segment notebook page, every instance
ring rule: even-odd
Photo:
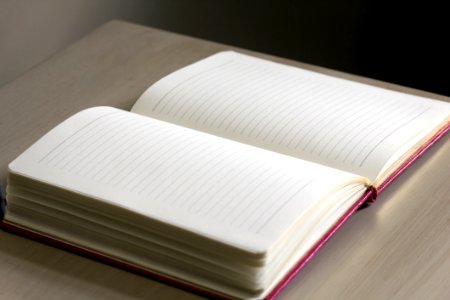
[[[200,234],[252,252],[263,252],[301,215],[333,188],[345,181],[356,179],[354,175],[254,147],[113,108],[100,107],[85,110],[70,118],[51,131],[10,164],[10,172],[52,184],[138,213]]]
[[[358,174],[374,180],[384,165],[402,144],[425,135],[430,128],[437,125],[450,115],[450,104],[391,91],[316,73],[232,52],[222,52],[180,70],[164,78],[149,88],[136,103],[132,111],[224,137]]]

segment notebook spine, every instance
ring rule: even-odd
[[[363,203],[361,205],[358,209],[359,210],[366,208],[375,202],[378,196],[378,190],[373,186],[369,186],[367,189],[366,193],[368,193],[368,195],[366,201]]]

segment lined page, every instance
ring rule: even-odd
[[[101,107],[85,110],[70,118],[50,132],[10,164],[10,172],[42,181],[113,204],[158,220],[178,226],[250,251],[264,251],[298,218],[336,186],[350,180],[363,181],[350,174],[279,154],[146,117],[112,108]]]
[[[222,52],[178,71],[164,78],[149,88],[136,103],[132,111],[224,137],[362,175],[373,181],[384,165],[402,145],[413,139],[418,139],[450,115],[450,104],[404,94],[332,77],[232,52]]]

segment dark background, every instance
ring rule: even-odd
[[[450,96],[450,48],[448,44],[450,36],[450,10],[446,9],[443,1],[405,1],[343,0],[339,1],[323,0],[305,0],[299,1],[277,0],[245,1],[227,0],[11,0],[0,0],[0,86],[16,78],[32,67],[86,34],[97,26],[111,19],[120,19],[272,54],[330,68]]]
[[[313,64],[395,83],[450,96],[449,58],[450,54],[449,40],[450,36],[450,10],[444,8],[444,2],[423,1],[419,2],[381,1],[355,1],[351,0],[337,1],[326,0],[308,1],[283,1],[171,1],[172,7],[167,4],[165,14],[172,14],[173,20],[154,25],[170,30],[289,58]],[[193,9],[192,3],[197,3],[197,8]]]

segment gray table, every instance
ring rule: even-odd
[[[279,299],[441,299],[450,298],[450,143],[448,134],[382,194],[377,203],[353,216],[288,287],[281,295]],[[118,21],[114,21],[104,25],[19,78],[0,89],[0,174],[4,181],[8,163],[51,128],[74,113],[91,106],[106,105],[129,109],[137,98],[149,85],[170,72],[218,51],[236,48]],[[199,297],[160,283],[51,247],[0,231],[0,299],[7,299],[194,299]],[[287,60],[271,57],[275,60],[317,71],[389,88],[449,101],[448,98]],[[265,58],[270,56],[245,51]]]

